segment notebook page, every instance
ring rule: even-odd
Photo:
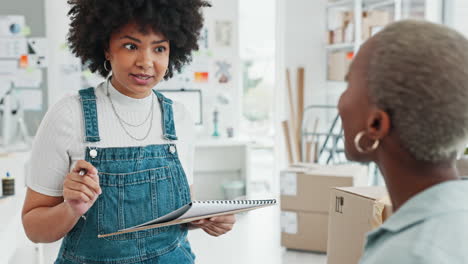
[[[191,208],[178,218],[176,219],[183,219],[195,217],[199,216],[208,215],[236,210],[257,207],[267,204],[272,204],[276,202],[275,200],[215,200],[213,201],[193,201]]]

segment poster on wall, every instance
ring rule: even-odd
[[[20,100],[21,105],[24,110],[33,111],[42,111],[43,109],[42,95],[42,91],[38,89],[22,89],[20,90],[16,90],[15,93],[16,97]]]
[[[209,79],[209,72],[194,72],[194,82],[199,83],[208,83]]]
[[[43,75],[42,71],[39,69],[34,67],[30,67],[26,69],[19,69],[16,75],[14,82],[15,87],[37,88],[40,88],[41,82],[42,84],[43,78],[42,80]]]
[[[212,58],[207,56],[200,56],[202,55],[195,57],[191,66],[192,67],[190,67],[193,73],[193,81],[196,83],[207,83],[210,81],[211,73],[212,62]]]
[[[226,20],[220,20],[215,22],[215,42],[217,47],[231,47],[233,43],[233,25],[232,21]]]
[[[203,27],[201,30],[199,39],[198,41],[199,51],[204,51],[209,49],[209,40],[208,35],[209,37],[209,32],[207,27]]]
[[[230,82],[232,78],[232,73],[231,75],[232,68],[232,64],[226,61],[216,61],[215,64],[216,71],[215,73],[215,77],[218,83],[222,84],[226,84]]]

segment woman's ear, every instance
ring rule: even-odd
[[[366,126],[367,134],[369,137],[375,140],[380,140],[387,136],[389,134],[391,125],[390,117],[389,117],[388,113],[379,109],[373,109],[375,110],[371,110],[371,112],[368,118]]]

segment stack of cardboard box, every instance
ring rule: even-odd
[[[282,246],[292,249],[326,252],[327,245],[328,223],[328,218],[330,191],[332,187],[342,186],[367,185],[367,167],[361,165],[354,164],[350,165],[345,165],[327,166],[315,165],[296,167],[292,167],[281,172],[281,229],[282,227],[281,240]]]
[[[354,52],[338,51],[336,52],[332,52],[328,54],[328,77],[327,79],[331,81],[344,81],[345,79],[346,74],[347,74],[354,55]]]
[[[369,11],[363,12],[362,25],[362,40],[364,41],[371,37],[377,33],[384,28],[384,27],[392,22],[392,19],[390,13],[385,11],[381,11],[373,10],[374,11]]]
[[[329,213],[328,240],[327,264],[357,264],[361,258],[367,233],[381,225],[392,213],[392,206],[385,187],[353,187],[335,188],[331,191]]]
[[[355,30],[354,13],[348,11],[335,14],[334,17],[333,22],[329,31],[329,44],[352,43],[355,41]],[[363,42],[381,30],[387,25],[393,21],[390,12],[373,10],[371,11],[362,12],[362,34],[361,38]],[[328,54],[328,80],[335,81],[344,81],[354,55],[353,52],[347,51],[335,51]]]
[[[332,17],[333,21],[329,23],[329,27],[332,27],[329,31],[329,38],[328,43],[331,44],[350,43],[354,41],[354,13],[349,11],[341,12],[336,14]]]
[[[354,13],[349,11],[345,11],[334,14],[331,14],[332,18],[329,18],[328,44],[353,43],[355,40],[355,29]],[[392,22],[392,17],[389,12],[385,11],[371,10],[373,11],[366,11],[362,13],[362,32],[361,39],[364,41],[371,37],[387,25]]]

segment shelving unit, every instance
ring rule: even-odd
[[[328,54],[335,52],[352,52],[357,53],[365,39],[363,39],[363,12],[376,10],[389,12],[390,19],[386,19],[391,22],[409,18],[423,19],[437,23],[442,23],[443,1],[437,0],[338,0],[336,1],[330,1],[326,6],[326,14],[327,20],[326,24],[327,30],[334,30],[330,25],[329,16],[334,13],[338,14],[342,11],[349,11],[354,14],[350,23],[355,27],[349,33],[342,29],[343,35],[339,37],[344,43],[324,44],[324,51],[327,55],[323,64],[328,66]],[[304,158],[305,143],[307,138],[314,137],[320,139],[319,146],[319,150],[320,154],[319,163],[325,163],[330,164],[346,162],[344,155],[344,145],[341,124],[337,114],[336,107],[337,99],[347,86],[346,81],[326,80],[326,91],[327,99],[325,105],[321,106],[314,105],[306,106],[303,113],[304,118],[301,129],[302,133],[301,138],[303,153]],[[316,114],[316,107],[326,109],[320,118],[321,125],[329,128],[318,131],[310,131],[311,123],[315,119],[310,117]],[[379,184],[376,168],[370,167],[375,175],[372,175],[370,184]],[[329,76],[329,70],[327,66],[326,72],[326,76]]]

